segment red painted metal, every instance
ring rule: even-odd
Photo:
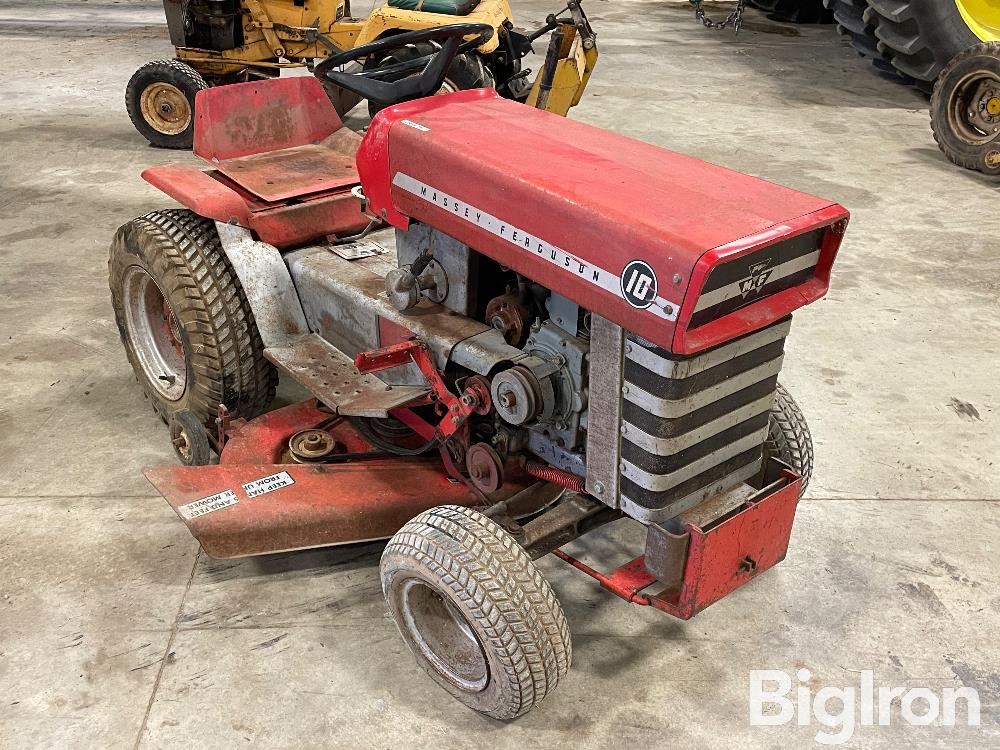
[[[235,220],[240,226],[249,226],[252,206],[235,189],[207,173],[189,166],[172,164],[154,167],[144,170],[141,175],[143,179],[181,204],[202,216],[224,222]]]
[[[377,115],[357,154],[358,168],[371,209],[402,229],[412,220],[422,221],[665,348],[675,346],[677,308],[692,308],[699,289],[691,281],[703,255],[718,248],[721,255],[742,238],[756,238],[760,244],[747,246],[744,251],[846,220],[848,211],[834,203],[500,98],[494,91],[476,90],[423,99],[393,107]],[[818,273],[808,292],[782,295],[779,303],[758,302],[747,306],[725,326],[705,326],[703,332],[676,340],[688,353],[761,327],[826,291],[828,278]],[[656,274],[662,305],[638,310],[617,293],[625,265],[637,259],[647,262]],[[558,266],[518,243],[536,238],[567,253]],[[428,186],[437,203],[394,184],[401,173]],[[502,237],[476,223],[487,211],[506,232]],[[841,235],[832,236],[824,260],[831,262]],[[490,133],[488,155],[483,150],[482,132]]]
[[[300,202],[266,203],[244,190],[217,171],[204,172],[184,165],[165,165],[147,169],[142,174],[143,179],[199,215],[222,222],[233,222],[254,231],[261,240],[280,248],[297,245],[328,236],[356,233],[368,225],[369,219],[360,212],[360,200],[352,195],[349,188],[312,196]]]
[[[554,551],[555,555],[593,578],[612,593],[630,602],[659,609],[675,617],[686,620],[777,564],[785,557],[801,488],[801,481],[792,471],[787,471],[784,478],[785,484],[763,498],[752,499],[739,509],[713,525],[703,528],[690,523],[686,527],[690,540],[683,578],[679,591],[652,593],[645,591],[658,581],[646,571],[642,555],[609,573],[603,574],[560,550]]]
[[[232,222],[251,230],[263,241],[281,248],[299,245],[334,235],[354,234],[367,226],[370,220],[361,213],[359,199],[350,192],[360,181],[353,161],[358,137],[342,129],[342,124],[318,81],[310,77],[297,77],[212,88],[198,93],[196,104],[195,153],[216,167],[204,172],[185,165],[166,165],[145,170],[142,178],[197,214],[219,221]]]
[[[195,103],[196,118],[193,154],[209,162],[216,162],[316,143],[323,140],[342,127],[342,123],[318,80],[310,75],[266,80],[208,88],[197,93]]]
[[[479,405],[478,390],[472,387],[463,393],[461,398],[452,394],[439,371],[427,346],[418,340],[408,340],[375,350],[359,353],[355,359],[355,366],[362,373],[376,372],[405,365],[412,361],[418,368],[431,387],[434,401],[438,404],[443,417],[436,428],[436,436],[443,441],[451,437],[460,431]]]
[[[177,466],[148,469],[145,474],[211,556],[222,558],[261,554],[387,538],[413,516],[439,504],[483,505],[483,498],[470,491],[466,485],[450,480],[437,457],[387,457],[335,464],[291,464],[287,451],[288,440],[299,431],[324,425],[345,454],[363,454],[374,449],[346,420],[334,417],[310,399],[278,409],[251,421],[233,420],[218,465],[194,467]],[[228,490],[236,502],[192,518],[185,517],[181,507]],[[287,471],[293,483],[271,492],[251,497],[243,485]],[[499,491],[490,495],[490,503],[509,498],[537,481],[529,475],[513,473]]]
[[[836,205],[796,218],[758,234],[742,238],[711,250],[703,255],[696,264],[685,300],[681,308],[675,331],[672,351],[682,354],[689,354],[720,344],[767,325],[801,307],[818,300],[828,292],[831,270],[849,220],[841,206]],[[766,296],[759,301],[692,330],[688,326],[705,282],[714,267],[814,228],[818,225],[827,227],[822,241],[815,274],[803,284]]]
[[[145,471],[146,476],[178,514],[211,557],[224,558],[278,552],[388,538],[407,521],[422,511],[443,504],[475,505],[482,504],[464,485],[450,482],[436,459],[395,457],[338,464],[221,464],[216,466],[155,468]],[[184,518],[181,507],[228,490],[235,494],[235,503],[193,518]],[[245,485],[286,471],[294,483],[254,498],[249,497]]]
[[[359,181],[354,162],[354,148],[345,148],[346,142],[331,147],[324,142],[344,126],[318,80],[312,77],[291,77],[212,88],[199,92],[196,99],[195,155],[211,163],[228,178],[264,201],[272,203],[354,185]]]

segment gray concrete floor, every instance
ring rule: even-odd
[[[828,298],[797,315],[784,377],[810,418],[819,463],[785,563],[687,623],[622,603],[552,558],[541,563],[565,605],[575,644],[574,668],[556,693],[525,719],[504,725],[473,714],[445,696],[417,669],[384,612],[377,581],[378,545],[231,562],[208,560],[141,475],[142,467],[174,461],[164,428],[141,397],[120,348],[108,301],[105,254],[115,227],[132,217],[170,202],[138,179],[142,167],[191,156],[150,149],[132,128],[121,104],[125,82],[141,62],[170,55],[158,2],[0,2],[0,51],[6,63],[0,96],[0,748],[554,746],[805,747],[818,727],[750,727],[746,691],[750,669],[811,670],[814,685],[857,685],[860,670],[874,669],[879,685],[977,688],[983,704],[982,728],[859,727],[851,746],[996,747],[1000,717],[1000,602],[995,553],[1000,524],[1000,378],[996,186],[946,164],[931,141],[924,98],[875,74],[827,28],[774,25],[754,10],[740,36],[702,31],[684,3],[588,0],[603,55],[584,103],[572,113],[581,120],[840,201],[854,213]],[[601,564],[621,559],[636,530],[623,523],[590,540],[587,555]],[[523,22],[540,22],[553,2],[518,0],[517,14]]]

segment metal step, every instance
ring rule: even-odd
[[[265,357],[309,390],[316,398],[342,416],[386,418],[390,410],[415,402],[427,394],[430,388],[418,386],[389,386],[373,374],[361,374],[355,366],[352,358],[316,334],[310,334],[297,339],[291,346],[265,348]]]

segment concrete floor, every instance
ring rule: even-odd
[[[170,55],[158,2],[0,2],[0,50],[8,64],[0,88],[0,681],[0,748],[493,747],[559,746],[802,747],[812,744],[818,726],[750,727],[747,690],[750,669],[811,670],[811,687],[857,685],[860,670],[875,670],[877,685],[977,688],[983,705],[981,728],[908,727],[858,728],[849,747],[996,747],[1000,739],[1000,601],[995,552],[1000,526],[999,258],[996,186],[946,164],[931,141],[924,98],[876,75],[827,28],[798,28],[771,23],[754,10],[739,37],[702,30],[684,3],[587,0],[603,55],[578,119],[840,201],[854,213],[829,297],[797,315],[783,378],[810,418],[819,464],[808,497],[800,506],[788,561],[687,623],[624,604],[550,557],[541,564],[563,602],[574,635],[575,666],[558,690],[529,716],[508,725],[482,718],[452,701],[419,671],[386,616],[376,579],[379,544],[227,563],[208,560],[140,473],[144,466],[174,462],[166,434],[133,381],[110,314],[106,277],[107,245],[117,225],[168,202],[137,176],[143,167],[191,156],[150,149],[131,127],[121,102],[125,82],[141,62]],[[622,523],[590,541],[588,556],[601,564],[620,560],[636,529]],[[539,23],[553,2],[518,0],[519,20]]]

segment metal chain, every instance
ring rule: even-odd
[[[730,26],[738,33],[742,20],[742,15],[746,4],[746,0],[738,0],[736,8],[727,18],[720,22],[717,22],[709,18],[702,7],[703,0],[690,0],[691,4],[695,7],[695,16],[706,28],[713,29],[722,30]]]

